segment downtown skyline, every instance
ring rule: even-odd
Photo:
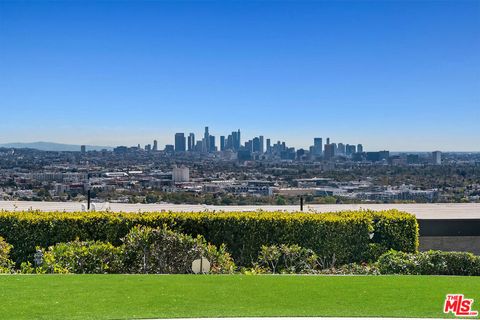
[[[480,152],[480,150],[454,150],[442,149],[441,146],[432,149],[416,150],[397,150],[388,145],[377,147],[372,146],[368,141],[363,140],[360,136],[356,137],[352,140],[347,140],[334,136],[326,134],[314,134],[300,144],[292,143],[293,139],[286,134],[283,136],[276,136],[272,137],[261,132],[254,134],[247,133],[241,128],[233,129],[229,129],[222,131],[210,126],[203,126],[199,129],[195,128],[186,129],[185,131],[175,130],[163,135],[154,135],[145,139],[137,140],[127,143],[128,139],[123,140],[119,138],[119,143],[111,144],[89,143],[64,140],[58,141],[12,141],[4,142],[0,141],[0,148],[5,146],[9,147],[13,145],[16,148],[26,145],[40,144],[43,151],[47,144],[59,145],[52,150],[62,149],[62,145],[69,150],[74,151],[79,151],[81,146],[87,146],[87,150],[100,150],[106,148],[112,150],[117,147],[139,147],[142,149],[149,147],[153,150],[159,151],[163,151],[167,148],[171,148],[175,149],[178,142],[177,138],[183,138],[185,151],[204,152],[210,152],[229,150],[235,151],[253,148],[253,145],[249,146],[245,144],[254,143],[254,139],[262,139],[263,152],[267,152],[267,140],[269,140],[272,146],[278,143],[286,145],[287,148],[293,148],[296,150],[303,149],[307,151],[316,144],[315,140],[320,139],[320,145],[323,153],[325,145],[331,143],[335,145],[340,144],[344,146],[362,146],[363,151],[377,151],[388,150],[395,153],[398,152],[405,153],[412,152],[427,153],[435,151],[448,152]],[[210,139],[212,139],[215,149],[209,149]],[[221,139],[224,138],[225,149],[221,150]],[[238,134],[237,138],[234,134]],[[154,147],[156,142],[156,150]]]
[[[475,145],[470,149],[461,150],[449,149],[445,148],[440,145],[429,149],[396,149],[387,143],[381,146],[376,146],[369,141],[364,139],[359,135],[350,140],[342,138],[344,135],[336,136],[320,133],[311,135],[307,138],[299,140],[295,140],[295,135],[291,136],[287,133],[281,136],[270,136],[260,131],[256,133],[245,132],[242,128],[221,130],[208,126],[201,126],[203,127],[186,129],[184,131],[172,129],[167,133],[157,134],[154,133],[150,136],[138,136],[134,134],[126,136],[119,135],[120,137],[110,143],[101,143],[102,139],[88,139],[84,140],[78,138],[83,135],[79,131],[75,139],[71,140],[60,139],[52,140],[19,140],[3,141],[0,136],[0,147],[23,147],[23,145],[31,145],[36,144],[40,145],[40,150],[45,150],[44,148],[50,144],[56,145],[51,151],[66,148],[67,150],[76,151],[81,146],[89,146],[90,149],[100,150],[105,148],[112,149],[119,146],[144,148],[149,144],[152,148],[156,140],[158,151],[162,151],[168,146],[175,146],[176,143],[175,138],[177,134],[183,134],[185,139],[185,148],[188,152],[189,138],[192,134],[195,139],[194,144],[201,142],[206,137],[204,129],[208,128],[210,136],[214,136],[216,148],[220,151],[220,140],[222,136],[227,140],[228,136],[236,132],[241,133],[241,138],[237,143],[243,148],[246,142],[252,142],[254,138],[263,137],[266,151],[266,139],[270,140],[272,145],[279,142],[284,143],[289,147],[307,150],[314,144],[314,140],[318,138],[322,139],[322,148],[326,143],[327,139],[334,144],[340,143],[346,145],[350,144],[356,146],[359,144],[371,151],[389,150],[394,153],[399,152],[401,153],[416,152],[420,153],[437,151],[446,152],[471,152],[476,153],[480,152],[480,148]],[[300,141],[296,144],[294,141]]]

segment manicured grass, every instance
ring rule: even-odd
[[[107,319],[185,317],[270,316],[342,316],[427,317],[444,317],[442,310],[446,293],[463,293],[466,297],[476,299],[473,309],[480,310],[480,277],[397,276],[244,276],[240,275],[212,276],[178,275],[52,275],[0,276],[0,319]]]

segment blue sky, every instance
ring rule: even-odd
[[[329,137],[336,142],[363,143],[367,149],[480,151],[480,1],[438,1],[272,2],[140,2],[136,1],[108,2],[18,2],[0,2],[0,142],[54,141],[68,143],[110,145],[148,143],[155,138],[162,144],[172,143],[174,132],[193,132],[201,134],[205,125],[210,126],[212,134],[220,135],[241,128],[244,137],[263,135],[299,147],[311,145],[314,136]]]

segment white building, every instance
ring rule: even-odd
[[[189,168],[182,165],[181,167],[177,167],[175,164],[172,171],[172,180],[175,182],[189,182]]]
[[[432,153],[432,163],[436,165],[440,165],[442,160],[441,159],[441,152],[439,151],[435,151],[433,152]]]

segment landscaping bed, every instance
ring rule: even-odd
[[[164,212],[137,213],[93,212],[79,212],[75,213],[27,211],[19,212],[0,211],[0,234],[13,246],[10,255],[18,267],[21,262],[32,261],[36,246],[46,248],[57,243],[73,241],[77,238],[82,241],[97,240],[108,242],[114,245],[119,245],[130,230],[137,225],[156,227],[166,226],[173,230],[193,236],[201,235],[210,243],[219,247],[224,244],[238,266],[251,266],[263,245],[298,245],[312,250],[320,256],[331,259],[335,254],[335,260],[339,263],[363,262],[376,259],[380,255],[390,249],[406,252],[415,252],[418,247],[418,223],[413,215],[395,210],[379,211],[356,211],[316,214],[310,213],[262,212],[216,212],[186,213]]]

